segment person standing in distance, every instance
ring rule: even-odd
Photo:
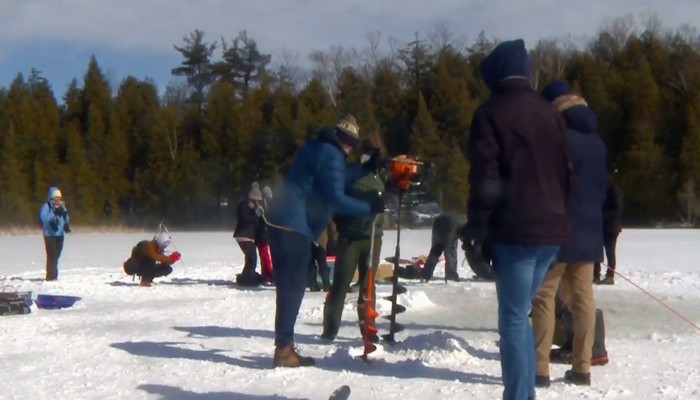
[[[46,254],[46,281],[53,281],[58,279],[58,262],[62,252],[64,241],[64,233],[70,233],[69,216],[67,209],[63,200],[61,191],[56,187],[49,187],[48,192],[47,201],[42,204],[39,213],[39,218],[42,228]]]

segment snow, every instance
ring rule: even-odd
[[[275,288],[241,289],[230,282],[242,268],[243,257],[230,232],[172,232],[173,244],[184,256],[170,276],[156,280],[157,286],[141,289],[120,268],[135,243],[153,233],[73,233],[67,236],[57,282],[43,282],[45,255],[40,235],[0,236],[0,290],[82,296],[74,307],[61,310],[43,310],[33,307],[30,315],[0,317],[1,399],[217,399],[278,400],[325,399],[337,387],[346,383],[352,387],[351,399],[493,399],[501,397],[495,291],[492,283],[472,280],[466,263],[460,266],[461,283],[434,280],[427,284],[407,280],[408,292],[399,298],[407,311],[396,318],[406,329],[396,335],[397,345],[381,344],[367,364],[352,357],[362,352],[353,304],[358,294],[349,294],[338,339],[332,344],[323,344],[320,339],[324,293],[306,293],[297,324],[297,342],[302,353],[317,358],[316,367],[293,369],[272,369]],[[605,311],[609,365],[592,367],[593,387],[575,387],[562,383],[565,365],[551,365],[552,387],[538,391],[538,399],[700,399],[700,332],[620,277],[615,286],[596,286],[597,306]],[[696,323],[700,322],[700,230],[624,230],[618,243],[618,269],[628,278]],[[426,254],[429,247],[429,230],[402,230],[402,256]],[[393,255],[396,237],[392,230],[385,235],[382,257]],[[390,285],[379,285],[378,296],[389,295]],[[388,321],[379,319],[380,334],[387,332]],[[378,309],[382,314],[389,312],[388,303],[380,302]],[[442,277],[442,266],[437,266],[436,277]]]

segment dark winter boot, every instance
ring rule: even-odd
[[[297,353],[292,343],[283,347],[277,347],[274,353],[273,368],[282,367],[294,368],[298,367],[311,366],[315,365],[315,360],[310,357],[304,357]]]
[[[550,378],[549,376],[540,375],[536,375],[535,378],[535,386],[538,388],[546,388],[550,387],[551,383]]]
[[[614,279],[612,276],[608,275],[601,282],[600,280],[600,284],[605,285],[614,285]]]
[[[564,380],[565,382],[571,384],[585,386],[591,386],[591,380],[590,373],[582,373],[576,372],[572,370],[565,371]]]

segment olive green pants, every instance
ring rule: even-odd
[[[360,285],[357,313],[359,322],[363,320],[365,308],[361,307],[367,294],[368,285],[371,285],[372,297],[370,301],[374,309],[376,302],[374,279],[370,282],[368,273],[371,239],[357,240],[349,240],[341,237],[338,241],[338,245],[334,269],[333,283],[325,301],[324,309],[323,332],[325,336],[335,337],[338,333],[342,319],[342,314],[346,297],[356,269],[359,268],[358,275],[358,281]],[[373,278],[378,266],[382,241],[380,237],[375,237],[372,259]],[[375,325],[373,320],[370,325]]]

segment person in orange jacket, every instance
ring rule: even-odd
[[[138,243],[132,250],[131,256],[124,264],[124,269],[127,274],[132,275],[136,275],[140,277],[140,286],[150,287],[154,278],[169,275],[173,270],[171,265],[180,260],[181,256],[179,252],[175,251],[168,255],[164,254],[165,249],[170,245],[171,239],[169,235],[164,232],[159,232],[153,240],[145,240]]]

